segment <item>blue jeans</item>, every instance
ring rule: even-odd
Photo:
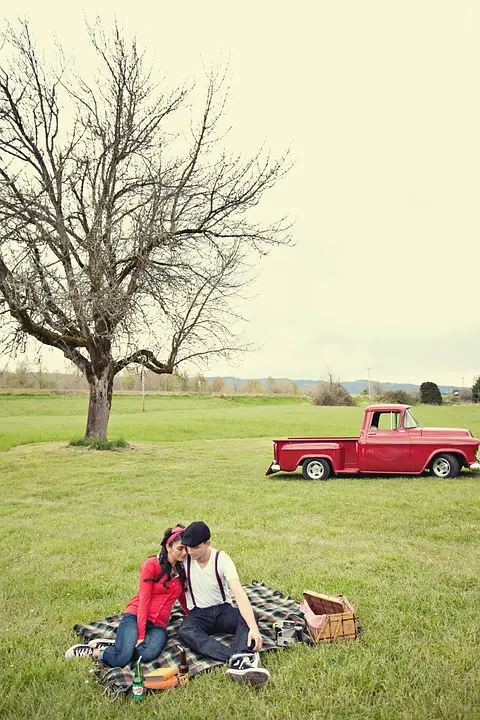
[[[146,629],[146,635],[144,641],[137,647],[135,647],[138,638],[137,621],[137,616],[132,613],[125,613],[118,627],[114,646],[106,647],[100,654],[99,659],[111,667],[124,667],[132,661],[136,661],[140,655],[143,662],[150,662],[160,655],[166,644],[167,640],[167,635],[166,631],[163,627],[154,625],[151,621],[147,620]]]
[[[224,662],[228,661],[233,654],[249,652],[248,643],[249,629],[239,610],[228,603],[224,603],[219,605],[202,608],[194,607],[183,621],[178,632],[179,636],[183,643],[196,652]],[[215,633],[234,634],[233,642],[230,647],[211,637]],[[254,612],[255,617],[258,623],[258,614]]]

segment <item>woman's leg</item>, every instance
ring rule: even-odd
[[[100,652],[99,659],[111,667],[123,667],[130,663],[134,652],[138,635],[137,626],[137,616],[132,613],[126,613],[123,617],[118,628],[114,645],[106,648]]]
[[[147,621],[145,640],[135,648],[133,656],[134,661],[141,656],[143,662],[147,663],[153,660],[159,656],[165,647],[167,640],[167,634],[165,628],[159,626],[155,626],[151,621]]]

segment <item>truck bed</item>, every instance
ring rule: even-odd
[[[276,458],[282,455],[282,467],[290,471],[294,470],[305,455],[322,457],[326,454],[334,460],[334,468],[336,472],[358,472],[358,437],[334,436],[327,437],[294,437],[274,440]]]
[[[306,437],[291,437],[284,439],[274,440],[274,442],[306,441],[307,440],[313,442],[326,442],[349,441],[353,441],[358,442],[359,438],[358,436],[353,437],[347,436],[339,436],[315,437],[310,436]]]

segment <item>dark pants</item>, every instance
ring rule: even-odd
[[[136,648],[136,643],[138,638],[137,621],[137,616],[132,613],[125,613],[118,627],[114,646],[106,647],[100,654],[100,658],[103,662],[112,667],[125,667],[131,660],[135,661],[142,655],[142,662],[150,662],[160,655],[165,646],[167,639],[167,635],[166,631],[163,627],[154,625],[151,621],[147,620],[146,629],[146,635],[144,641]]]
[[[219,605],[203,608],[194,607],[183,621],[178,632],[182,642],[191,649],[201,654],[226,663],[233,654],[249,652],[248,643],[249,628],[238,609],[228,603],[224,603]],[[235,634],[234,642],[230,647],[210,637],[214,633]]]

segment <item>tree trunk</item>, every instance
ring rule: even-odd
[[[87,424],[86,428],[85,439],[96,439],[107,441],[107,429],[111,407],[114,375],[109,367],[99,375],[93,373],[89,379],[89,402]]]

